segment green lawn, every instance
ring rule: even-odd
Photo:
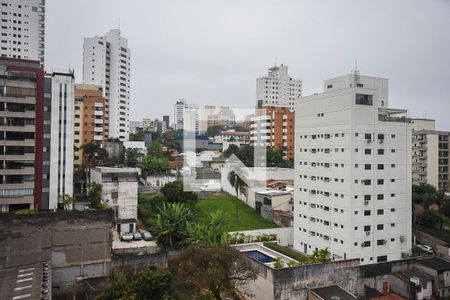
[[[199,214],[199,218],[205,217],[209,213],[215,212],[217,210],[222,210],[224,214],[225,222],[228,231],[238,231],[271,228],[279,227],[277,225],[264,219],[260,216],[250,207],[236,198],[227,194],[222,194],[218,195],[213,195],[203,199],[199,199],[195,206]],[[238,206],[238,220],[236,217],[236,203]]]

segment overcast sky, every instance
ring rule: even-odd
[[[274,1],[210,0],[201,1],[141,0],[46,0],[46,69],[75,68],[77,80],[81,83],[83,37],[103,34],[119,25],[131,48],[131,120],[139,120],[144,117],[159,118],[164,114],[170,114],[172,123],[174,101],[183,98],[192,103],[224,105],[243,108],[255,106],[255,78],[264,75],[275,62],[288,65],[291,77],[303,80],[304,95],[321,92],[323,80],[349,73],[357,60],[361,74],[389,78],[389,106],[409,109],[409,116],[435,118],[439,130],[450,130],[450,0],[363,1],[349,0]]]

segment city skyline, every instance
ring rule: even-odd
[[[254,106],[256,78],[264,75],[274,63],[287,65],[291,76],[303,80],[304,96],[310,95],[322,88],[322,79],[349,73],[354,70],[355,60],[362,75],[389,78],[392,88],[390,92],[392,105],[409,109],[409,116],[437,119],[437,129],[444,130],[450,128],[450,121],[445,115],[449,96],[450,60],[447,55],[450,49],[450,35],[440,34],[439,28],[450,28],[449,3],[442,1],[422,4],[418,1],[373,3],[363,2],[351,6],[334,3],[301,4],[286,1],[280,7],[265,1],[256,6],[254,2],[223,4],[200,2],[196,5],[188,5],[181,2],[143,4],[130,6],[117,2],[100,2],[90,3],[82,1],[76,3],[47,1],[47,11],[46,70],[70,66],[74,68],[77,82],[81,82],[83,38],[97,34],[119,26],[134,52],[131,67],[132,77],[130,119],[137,120],[147,117],[153,118],[172,112],[174,102],[184,97],[191,103],[245,107]],[[83,13],[85,22],[72,24],[58,12],[63,7],[76,13]],[[70,38],[72,43],[60,43],[56,41]],[[308,15],[321,15],[321,18],[307,18]],[[416,38],[410,36],[410,32],[417,32]],[[397,20],[395,24],[391,21],[394,14]],[[358,39],[358,45],[351,43]],[[203,30],[206,23],[209,29]]]

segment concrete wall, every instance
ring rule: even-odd
[[[256,236],[266,234],[266,235],[271,234],[276,234],[277,236],[277,240],[279,244],[284,246],[293,245],[293,227],[282,227],[280,228],[261,229],[255,230],[240,231],[232,232],[228,233],[230,234],[237,233],[241,233],[247,235]]]
[[[162,252],[158,252],[158,253],[142,255],[113,255],[112,260],[112,270],[117,269],[130,272],[134,272],[145,267],[156,266],[163,267],[167,266],[167,262],[166,253]]]
[[[258,276],[256,280],[249,283],[245,286],[246,290],[255,295],[255,299],[269,300],[307,299],[307,292],[308,288],[312,288],[338,284],[349,292],[358,296],[364,295],[364,285],[377,289],[379,291],[383,291],[383,284],[389,284],[389,274],[396,271],[402,271],[412,269],[414,264],[414,260],[406,260],[389,262],[370,265],[359,265],[359,259],[350,260],[303,266],[279,269],[272,269],[254,260],[251,260],[253,265],[258,272]]]
[[[446,246],[447,244],[446,242],[435,237],[424,232],[417,230],[415,232],[416,240],[423,244],[429,245],[430,247],[434,248],[438,245]]]
[[[91,278],[108,276],[110,272],[111,256],[111,239],[110,232],[112,225],[112,210],[97,210],[95,211],[68,211],[42,212],[24,215],[0,214],[0,269],[13,268],[24,265],[48,261],[52,261],[52,281],[55,294],[70,290],[78,277]]]

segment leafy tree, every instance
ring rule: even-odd
[[[90,185],[88,193],[88,197],[91,203],[91,207],[97,209],[102,207],[101,202],[102,185],[94,182],[90,184]]]
[[[250,280],[256,279],[257,274],[252,264],[249,260],[244,258],[240,252],[227,246],[211,247],[203,247],[193,246],[185,250],[182,255],[171,261],[170,264],[175,270],[176,277],[178,281],[183,283],[189,288],[193,288],[202,291],[208,290],[213,294],[214,298],[219,300],[225,297],[229,298],[231,296],[237,298],[237,287],[246,283]]]
[[[325,249],[314,250],[311,256],[308,257],[308,263],[320,263],[329,262],[330,260],[330,256],[331,256],[330,252],[328,248],[323,248]]]
[[[241,125],[238,124],[236,125],[232,128],[236,131],[245,132],[249,132],[249,129]]]
[[[145,155],[140,164],[140,166],[142,170],[142,174],[145,178],[148,175],[156,175],[167,174],[169,171],[169,161],[167,158],[161,157],[156,157],[148,155]]]
[[[142,155],[139,149],[134,148],[130,148],[125,150],[125,165],[128,167],[133,167],[131,168],[137,167],[141,160],[142,156]]]
[[[246,189],[248,186],[246,182],[234,171],[231,171],[228,175],[228,180],[231,186],[235,188],[236,196],[237,199],[239,195],[239,192],[244,193],[245,193]],[[238,221],[239,217],[239,204],[237,200],[236,202],[236,221]]]
[[[284,262],[281,258],[277,257],[279,258],[276,258],[273,264],[273,266],[275,269],[279,269],[284,267]]]
[[[233,154],[239,158],[240,152],[240,150],[238,146],[234,144],[230,144],[232,145],[229,145],[228,149],[223,152],[224,156],[228,158],[229,157]]]
[[[163,157],[167,157],[167,153],[164,151],[163,150],[163,145],[158,141],[153,141],[147,148],[147,153],[149,156],[161,158]]]
[[[142,132],[139,132],[135,133],[130,133],[129,138],[130,141],[144,141],[144,135],[146,135]]]
[[[432,204],[436,198],[437,194],[436,188],[433,186],[429,184],[422,184],[420,185],[413,185],[412,188],[412,195],[413,203],[420,204],[422,204],[426,210],[431,204]]]
[[[213,137],[219,134],[223,131],[224,127],[221,125],[213,125],[215,126],[210,126],[207,128],[206,135],[210,137]]]
[[[228,240],[228,234],[225,228],[223,211],[218,210],[217,211],[208,215],[207,220],[208,221],[190,223],[189,221],[186,225],[186,233],[187,235],[186,244],[199,244],[207,246],[222,246],[226,244]]]
[[[101,165],[104,159],[108,157],[108,154],[105,149],[101,148],[100,144],[94,142],[90,142],[85,144],[81,146],[85,160],[87,165],[93,167],[91,166]]]
[[[438,224],[440,230],[444,229],[443,228],[443,224],[447,222],[448,222],[448,218],[446,217],[442,214],[440,212],[429,209],[428,209],[424,211],[420,217],[420,222],[424,225],[431,227],[432,227],[436,224]]]
[[[155,218],[147,221],[151,224],[151,230],[156,235],[157,243],[166,249],[177,247],[183,244],[187,236],[186,233],[186,223],[194,220],[194,215],[188,206],[180,203],[162,203],[161,207],[157,207],[158,212]]]
[[[72,196],[68,194],[64,194],[64,195],[60,197],[60,202],[63,206],[65,210],[69,210],[67,209],[73,208],[73,204],[75,203],[75,198]]]
[[[154,219],[154,215],[155,215],[157,211],[157,207],[162,205],[162,203],[166,202],[166,199],[164,195],[160,193],[154,193],[156,194],[149,195],[139,194],[138,197],[138,213],[140,218],[146,225],[150,225],[150,223],[148,223],[148,220]]]
[[[102,291],[101,294],[96,297],[97,300],[114,300],[118,299],[122,300],[126,300],[130,299],[135,300],[155,300],[166,299],[164,300],[174,299],[174,279],[172,273],[166,269],[162,269],[158,270],[153,268],[146,268],[136,273],[128,276],[121,272],[114,272],[111,285]]]
[[[196,193],[192,192],[184,191],[183,184],[181,181],[175,181],[168,183],[163,186],[160,191],[166,198],[168,202],[177,203],[195,204],[195,203],[197,199],[198,198]]]

